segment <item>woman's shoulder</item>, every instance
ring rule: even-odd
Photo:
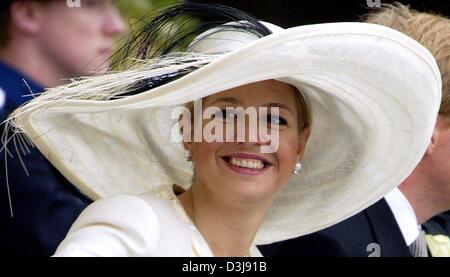
[[[159,227],[160,223],[154,208],[138,197],[125,195],[103,198],[96,201],[86,208],[80,215],[72,226],[63,242],[60,244],[55,254],[56,257],[67,256],[153,256],[156,251],[161,232]]]
[[[86,208],[81,214],[77,220],[73,225],[71,229],[77,229],[93,223],[98,224],[107,224],[111,226],[117,226],[131,234],[145,233],[147,237],[151,237],[156,238],[160,236],[161,225],[171,218],[176,217],[176,213],[173,208],[170,199],[166,199],[158,196],[153,190],[139,195],[121,195],[104,198],[96,201]]]
[[[72,226],[67,236],[58,248],[55,256],[159,256],[163,254],[161,247],[173,240],[168,237],[177,233],[177,237],[184,237],[182,231],[185,227],[174,206],[174,200],[153,190],[139,195],[122,195],[109,197],[98,200],[93,203],[84,210]]]
[[[157,219],[155,212],[155,205],[152,205],[153,200],[148,197],[144,200],[141,196],[135,195],[118,195],[100,199],[95,201],[85,209],[75,223],[74,226],[82,224],[93,220],[98,221],[109,220],[113,220],[117,219],[125,223],[133,223],[136,218],[143,218],[149,220],[156,221]]]

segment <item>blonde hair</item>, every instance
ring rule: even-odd
[[[450,27],[450,19],[436,14],[420,12],[412,9],[400,3],[397,2],[392,5],[386,5],[376,12],[366,15],[364,19],[365,22],[383,25],[397,30],[413,38],[427,48],[432,54],[436,60],[442,76],[443,89],[442,92],[442,101],[439,112],[441,114],[450,117]]]

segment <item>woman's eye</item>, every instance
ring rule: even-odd
[[[226,122],[234,121],[236,117],[236,113],[234,111],[226,109],[221,109],[214,114],[214,118]]]
[[[287,121],[284,118],[277,116],[269,114],[268,116],[267,114],[267,123],[271,125],[272,126],[285,126],[287,125]]]

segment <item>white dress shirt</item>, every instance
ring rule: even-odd
[[[204,238],[190,219],[170,186],[165,185],[154,191],[135,196],[119,196],[98,200],[83,211],[71,228],[67,236],[59,246],[54,256],[58,257],[77,256],[88,256],[92,257],[99,256],[164,256],[193,257],[197,256],[210,258],[213,254]],[[253,245],[249,251],[249,256],[261,256],[261,252]]]
[[[408,247],[416,240],[419,235],[419,227],[415,213],[411,205],[407,199],[401,191],[397,188],[386,195],[385,199],[394,215],[394,216],[407,245]]]
[[[3,89],[0,86],[0,109],[4,107],[6,100],[6,95]]]

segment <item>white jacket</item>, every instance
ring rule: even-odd
[[[68,234],[55,253],[54,257],[83,256],[93,257],[102,256],[147,256],[177,256],[181,257],[202,256],[214,256],[208,245],[196,227],[188,217],[178,199],[174,194],[171,186],[161,186],[157,191],[153,191],[136,196],[119,196],[98,200],[85,209],[70,229]],[[252,246],[249,253],[250,256],[262,256],[257,248]]]

